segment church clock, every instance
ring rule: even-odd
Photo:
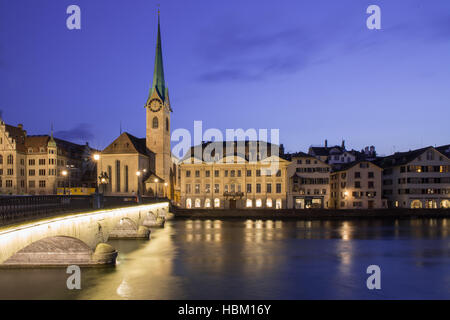
[[[150,100],[148,104],[149,107],[152,112],[157,112],[161,110],[162,106],[162,104],[160,100],[156,98],[155,98],[151,100]]]

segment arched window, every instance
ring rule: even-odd
[[[281,199],[277,199],[276,202],[276,209],[281,209],[282,207],[282,200]]]
[[[262,200],[261,199],[257,199],[255,205],[256,203],[256,207],[261,207],[262,205]]]
[[[253,204],[252,199],[247,199],[246,202],[246,207],[252,207]]]
[[[166,125],[165,123],[166,127],[166,131],[169,131],[169,121],[167,117],[166,118]]]
[[[205,201],[205,205],[204,203],[205,208],[210,208],[211,206],[211,201],[208,197]]]
[[[196,200],[195,198],[195,206],[196,208],[200,208],[201,206],[201,200],[197,198]]]
[[[192,201],[189,197],[186,201],[186,208],[192,208]]]
[[[214,201],[214,207],[218,208],[219,206],[220,208],[220,199],[219,198],[215,198]]]
[[[272,206],[272,199],[270,198],[268,198],[266,202],[266,207],[271,208]]]
[[[157,129],[158,127],[158,118],[155,116],[152,121],[152,127],[153,129]]]
[[[411,203],[411,208],[422,208],[422,202],[419,200],[413,200]]]

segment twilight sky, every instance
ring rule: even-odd
[[[182,128],[193,130],[193,120],[203,120],[203,128],[245,128],[279,128],[281,141],[288,151],[306,151],[310,145],[322,144],[325,138],[332,144],[339,144],[343,137],[348,148],[360,149],[367,145],[375,145],[379,155],[430,145],[450,144],[450,1],[446,0],[370,0],[310,1],[290,0],[236,0],[222,1],[200,0],[161,0],[161,24],[165,74],[173,109],[171,129]],[[119,133],[121,122],[123,130],[139,137],[145,137],[145,104],[152,79],[157,26],[156,1],[142,0],[0,0],[0,109],[5,122],[15,125],[22,122],[29,134],[49,133],[53,121],[56,136],[80,143],[87,141],[94,147],[105,148]],[[66,26],[66,9],[71,3],[81,7],[82,30],[68,30]],[[381,30],[369,30],[366,26],[366,8],[372,4],[381,6]]]

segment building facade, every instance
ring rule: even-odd
[[[378,161],[379,165],[383,167],[383,195],[388,201],[388,207],[413,208],[450,208],[450,159],[445,155],[446,147],[435,148],[429,147],[423,148],[406,152],[399,152],[387,157],[381,158]]]
[[[331,194],[330,201],[330,208],[337,209],[372,209],[385,208],[386,204],[382,197],[382,168],[371,162],[367,161],[356,161],[343,166],[338,170],[332,172],[330,176],[330,190]]]
[[[288,182],[287,197],[287,207],[297,209],[325,208],[329,208],[330,186],[330,176],[331,166],[311,155],[300,152],[295,154],[292,154],[290,158],[291,162],[288,166],[287,171]]]
[[[204,143],[200,146],[193,147],[186,157],[182,160],[179,166],[181,199],[180,203],[182,208],[207,208],[227,209],[242,208],[268,208],[279,209],[286,208],[287,172],[288,161],[275,154],[261,157],[259,153],[261,142],[253,142],[245,141],[245,151],[238,151],[238,142],[231,142],[233,151],[229,153],[216,151],[219,149],[226,150],[226,142],[214,143]],[[203,154],[206,149],[212,150],[212,158],[205,159]],[[195,157],[195,148],[201,149],[201,157]],[[256,147],[252,153],[252,143]]]
[[[21,123],[17,126],[11,126],[0,120],[0,194],[9,194],[19,195],[23,194],[42,195],[56,194],[58,188],[83,187],[94,187],[96,182],[95,177],[96,167],[91,155],[96,151],[87,145],[80,145],[48,135],[29,136]]]

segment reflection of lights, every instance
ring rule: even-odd
[[[210,220],[206,220],[205,223],[205,229],[210,229],[211,227],[211,221]]]
[[[220,233],[216,233],[215,235],[214,233],[214,241],[216,242],[220,242],[221,240],[221,234]]]
[[[214,223],[214,228],[217,229],[221,229],[221,227],[222,221],[218,220],[215,220]]]
[[[193,229],[193,221],[191,220],[187,220],[186,223],[186,229]]]
[[[245,225],[247,230],[248,229],[252,229],[253,225],[253,224],[252,220],[246,220]]]
[[[255,224],[256,229],[261,229],[263,225],[261,220],[257,220]]]
[[[275,228],[278,229],[282,229],[282,221],[275,221]]]
[[[272,229],[273,227],[273,221],[272,220],[268,220],[267,222],[266,220],[266,228],[268,229]]]
[[[211,240],[211,234],[209,233],[205,235],[205,240],[208,242],[212,241]]]
[[[348,222],[343,222],[342,226],[340,231],[342,239],[345,240],[349,240],[350,238],[350,231],[351,229]]]
[[[191,234],[187,234],[186,237],[186,241],[188,242],[192,242],[193,238],[193,235]]]
[[[131,292],[131,288],[128,284],[124,278],[123,280],[119,286],[116,291],[118,295],[124,298],[125,298],[129,297]]]

